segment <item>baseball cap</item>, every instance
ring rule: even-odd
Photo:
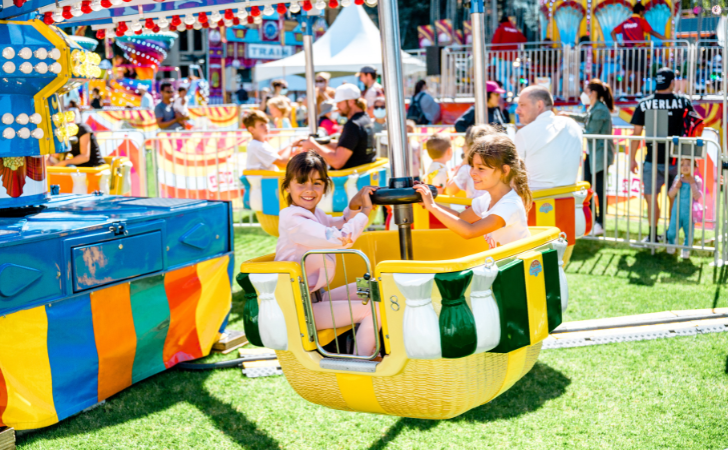
[[[323,116],[324,115],[337,110],[336,105],[334,101],[328,100],[321,103],[319,117]]]
[[[661,90],[668,89],[670,85],[675,78],[675,73],[672,69],[663,67],[657,71],[656,78],[656,89]]]
[[[360,70],[356,75],[364,74],[366,73],[376,75],[376,73],[377,73],[375,68],[371,66],[365,66],[360,69]]]
[[[488,93],[493,92],[500,94],[501,94],[505,93],[505,89],[504,91],[495,81],[489,81],[486,83],[487,91]]]
[[[344,84],[336,88],[335,93],[334,102],[337,103],[344,101],[351,100],[355,100],[361,97],[361,91],[356,85],[349,83]]]

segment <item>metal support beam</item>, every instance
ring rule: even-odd
[[[382,41],[383,67],[383,77],[384,89],[388,94],[386,98],[387,113],[389,154],[392,177],[391,182],[411,185],[411,156],[406,134],[403,79],[404,79],[401,63],[401,57],[398,9],[397,0],[379,0],[378,8]],[[394,210],[394,218],[399,230],[401,258],[406,260],[411,259],[413,254],[412,245],[411,226],[413,214],[412,205],[395,205]]]
[[[485,124],[488,122],[487,104],[487,90],[486,86],[487,78],[487,66],[485,44],[484,11],[484,0],[471,0],[471,18],[473,42],[472,47],[473,52],[474,90],[475,124]],[[495,0],[493,6],[495,9]]]
[[[303,36],[303,42],[305,62],[305,73],[306,83],[308,124],[311,134],[317,134],[317,109],[315,85],[315,76],[313,56],[313,25],[315,16],[307,15],[305,18],[305,28]]]

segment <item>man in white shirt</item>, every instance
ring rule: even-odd
[[[515,139],[516,149],[526,165],[530,190],[538,190],[575,184],[582,157],[582,131],[578,124],[572,119],[554,114],[552,97],[546,88],[539,86],[530,86],[522,91],[518,100],[517,113],[521,122],[526,125],[517,132]]]

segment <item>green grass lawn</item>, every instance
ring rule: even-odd
[[[531,448],[724,449],[728,446],[728,333],[544,351],[534,369],[505,394],[490,403],[449,421],[429,421],[334,411],[308,403],[296,395],[282,377],[247,379],[238,368],[208,372],[167,371],[144,381],[109,399],[104,405],[43,430],[20,436],[18,449],[275,449],[391,449],[490,448],[527,449]],[[571,301],[566,321],[677,309],[727,307],[726,271],[713,271],[708,257],[694,257],[686,262],[663,254],[580,240],[567,271]],[[256,229],[236,228],[236,263],[274,250],[275,239]],[[241,329],[242,298],[236,288],[230,328]],[[222,360],[230,356],[213,355],[207,360]]]

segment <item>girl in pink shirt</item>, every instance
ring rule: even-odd
[[[279,212],[279,236],[276,248],[275,261],[290,261],[299,263],[306,251],[350,248],[367,226],[369,215],[373,207],[370,195],[376,188],[368,186],[361,189],[352,199],[341,217],[330,217],[316,207],[332,184],[323,157],[312,151],[295,155],[289,162],[281,188],[286,193],[289,206]],[[362,356],[372,356],[375,346],[375,333],[373,325],[371,306],[362,304],[356,296],[356,284],[351,282],[348,286],[351,302],[347,299],[347,286],[341,286],[331,290],[331,295],[323,294],[321,302],[312,304],[317,330],[334,328],[334,320],[337,327],[361,323],[356,335],[356,354]],[[305,269],[312,294],[326,287],[333,279],[336,267],[336,255],[312,255],[306,258]]]

